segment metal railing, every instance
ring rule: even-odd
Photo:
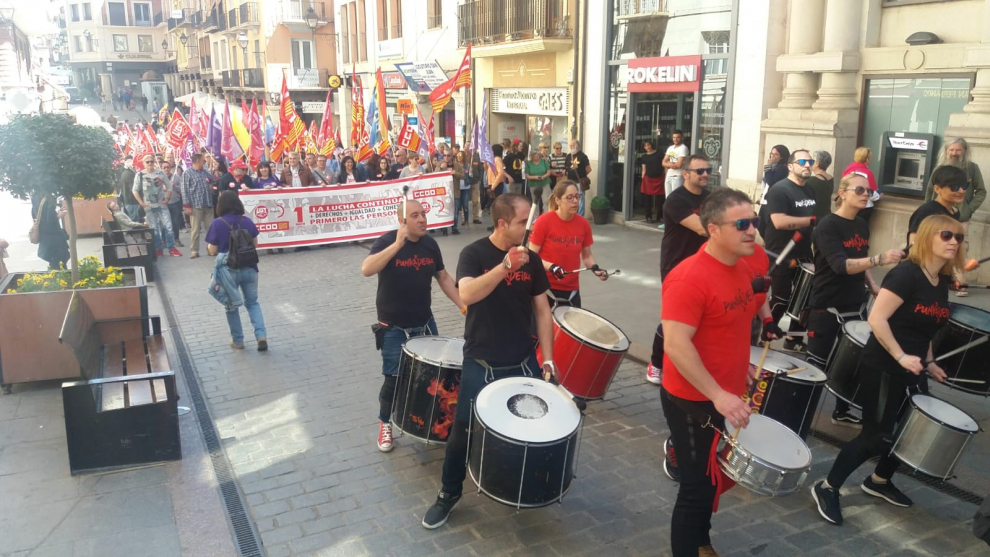
[[[204,31],[208,32],[216,30],[219,28],[218,17],[216,12],[214,12],[206,15],[203,20],[203,25],[202,27]]]
[[[617,5],[618,13],[619,17],[641,15],[647,15],[667,11],[667,0],[618,0]]]
[[[237,26],[254,25],[259,24],[259,15],[257,2],[247,2],[242,4],[237,8],[238,13]]]
[[[570,38],[572,34],[566,0],[473,0],[458,6],[458,42],[462,47],[469,43],[480,45],[547,37]]]
[[[325,3],[321,1],[309,0],[283,0],[282,4],[283,8],[283,19],[296,21],[305,20],[310,8],[316,13],[319,21],[324,22],[332,21],[331,15],[327,12]]]
[[[237,8],[232,8],[228,11],[227,16],[227,24],[229,29],[237,28],[238,22],[237,18],[238,12]]]

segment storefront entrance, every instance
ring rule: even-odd
[[[692,145],[692,130],[694,106],[694,94],[660,93],[639,93],[631,95],[635,115],[631,141],[627,140],[626,160],[634,161],[624,182],[632,184],[631,192],[632,210],[630,220],[644,219],[646,198],[641,192],[642,167],[639,160],[645,153],[644,142],[651,141],[658,152],[663,153],[672,143],[673,130],[683,131],[683,144]]]

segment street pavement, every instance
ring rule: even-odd
[[[364,279],[358,271],[369,245],[350,244],[261,257],[260,295],[271,349],[259,354],[250,338],[244,351],[231,350],[223,312],[206,294],[212,260],[167,259],[159,271],[244,499],[268,555],[662,555],[668,553],[670,515],[677,489],[661,472],[662,443],[668,434],[656,388],[643,380],[644,364],[626,359],[604,401],[589,404],[574,484],[560,505],[518,512],[474,493],[469,479],[465,496],[443,528],[429,532],[419,525],[439,486],[443,449],[399,437],[394,451],[384,455],[375,446],[380,364],[369,327],[375,320],[376,279]],[[843,501],[847,522],[842,528],[825,523],[817,514],[808,491],[776,499],[758,497],[738,487],[725,496],[713,521],[715,546],[724,555],[987,555],[987,548],[969,532],[975,507],[904,476],[897,484],[918,503],[911,509],[896,509],[863,494],[856,485],[870,470],[866,465],[851,478]],[[596,255],[604,268],[622,268],[623,274],[604,283],[582,277],[585,306],[612,319],[637,343],[651,343],[659,308],[659,282],[655,279],[660,235],[629,228],[595,226]],[[441,334],[461,336],[464,317],[435,289],[434,308]],[[485,234],[479,226],[458,237],[436,237],[452,271],[461,247]],[[816,439],[808,440],[816,460],[807,484],[825,474],[838,450]]]

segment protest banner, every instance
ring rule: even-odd
[[[376,238],[398,227],[397,207],[403,196],[403,186],[409,186],[408,197],[422,203],[426,212],[428,228],[433,229],[453,226],[454,207],[451,172],[418,176],[399,180],[319,187],[243,190],[238,192],[245,208],[245,213],[259,228],[258,248],[273,248],[328,244]]]

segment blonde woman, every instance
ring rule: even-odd
[[[860,212],[860,217],[869,223],[873,208],[876,202],[880,200],[881,195],[876,180],[872,171],[868,166],[871,160],[871,151],[869,147],[861,146],[854,151],[854,161],[843,171],[842,176],[844,177],[854,172],[858,172],[862,174],[867,178],[871,192],[871,196],[867,203],[867,208]]]

